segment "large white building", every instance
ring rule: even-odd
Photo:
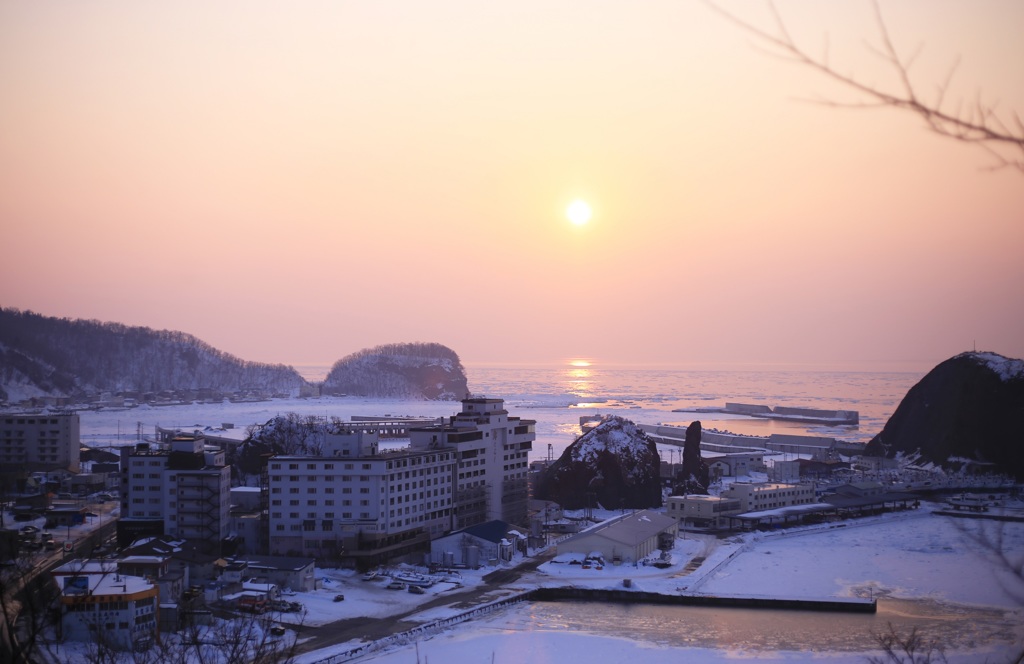
[[[205,446],[202,436],[180,435],[161,445],[144,443],[121,449],[122,500],[119,539],[126,542],[141,536],[162,534],[203,544],[211,551],[219,551],[221,543],[229,535],[230,485],[230,467],[225,465],[223,451]]]
[[[80,429],[79,414],[73,413],[29,414],[0,414],[0,469],[12,470],[39,471],[62,469],[77,473],[80,469]]]
[[[527,517],[528,487],[528,456],[535,438],[535,421],[509,416],[502,399],[484,398],[462,399],[462,411],[441,425],[410,429],[410,448],[419,451],[450,449],[456,454],[457,467],[454,479],[454,528],[460,529],[494,520],[515,524],[525,524]]]
[[[277,456],[270,459],[267,472],[269,495],[269,554],[326,557],[367,566],[425,547],[430,539],[451,530],[452,522],[455,451],[441,448],[379,452],[377,433],[370,431],[354,431],[348,434],[326,435],[324,456]]]
[[[734,482],[725,490],[721,492],[721,497],[739,500],[741,512],[745,512],[765,510],[817,502],[813,485],[790,484],[763,482]]]

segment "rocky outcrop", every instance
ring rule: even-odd
[[[539,481],[536,492],[538,498],[556,501],[566,509],[581,509],[589,506],[610,509],[642,509],[662,506],[660,483],[660,459],[654,442],[632,422],[617,416],[607,416],[595,427],[571,444],[559,458],[547,470]]]
[[[700,453],[700,447],[702,428],[700,421],[694,421],[687,427],[683,452],[682,469],[676,478],[676,485],[673,492],[677,495],[699,494],[707,495],[710,481],[710,471],[708,466],[703,460]]]
[[[941,363],[911,388],[881,432],[868,443],[866,453],[873,456],[919,455],[922,461],[953,469],[966,468],[973,471],[1009,474],[1024,482],[1024,361],[1006,358],[996,353],[963,353]]]
[[[469,392],[467,378],[458,356],[454,351],[440,344],[428,343],[405,343],[379,346],[350,355],[336,362],[324,382],[324,392],[328,394],[345,394],[363,396],[408,399],[456,400],[465,398]]]

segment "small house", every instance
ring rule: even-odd
[[[495,564],[499,561],[509,561],[514,557],[516,535],[510,535],[510,526],[503,521],[495,520],[453,532],[446,536],[431,541],[430,564],[445,567],[466,567],[475,569],[485,564]]]

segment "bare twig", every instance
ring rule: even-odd
[[[982,148],[995,159],[992,169],[1012,168],[1024,174],[1024,124],[1017,113],[1011,113],[1011,120],[1008,124],[999,117],[994,104],[985,104],[979,99],[964,109],[963,104],[956,104],[953,110],[946,110],[945,104],[951,81],[960,61],[956,61],[938,88],[935,103],[923,102],[911,79],[910,70],[921,49],[917,49],[909,58],[901,59],[891,37],[877,0],[872,1],[881,47],[868,46],[869,51],[877,55],[896,73],[899,82],[897,91],[887,91],[878,86],[861,82],[852,75],[842,74],[830,62],[828,44],[822,57],[816,58],[796,43],[777,8],[769,1],[774,29],[763,29],[728,12],[709,0],[709,7],[768,46],[771,53],[810,68],[869,99],[855,103],[821,102],[831,106],[857,108],[897,108],[917,115],[929,130],[941,136]]]

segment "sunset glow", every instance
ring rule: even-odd
[[[0,264],[0,304],[45,314],[185,331],[222,350],[251,361],[322,364],[382,343],[431,340],[450,346],[465,362],[558,363],[571,356],[650,366],[758,363],[884,367],[906,361],[928,366],[972,347],[1024,358],[1024,174],[993,169],[985,151],[938,137],[913,116],[896,110],[844,110],[803,100],[859,101],[814,72],[763,53],[743,32],[701,3],[655,0],[637,7],[626,3],[312,2],[299,9],[282,3],[112,2],[97,3],[2,2],[0,12],[0,221],[5,255]],[[997,110],[1024,115],[1024,3],[1014,0],[943,4],[909,0],[880,4],[896,47],[909,57],[922,96],[943,82],[956,62],[947,99],[998,101]],[[813,49],[825,42],[836,68],[882,86],[899,86],[865,44],[877,44],[871,2],[815,3],[775,2],[793,37]],[[748,21],[771,27],[774,18],[761,2],[720,1]]]

